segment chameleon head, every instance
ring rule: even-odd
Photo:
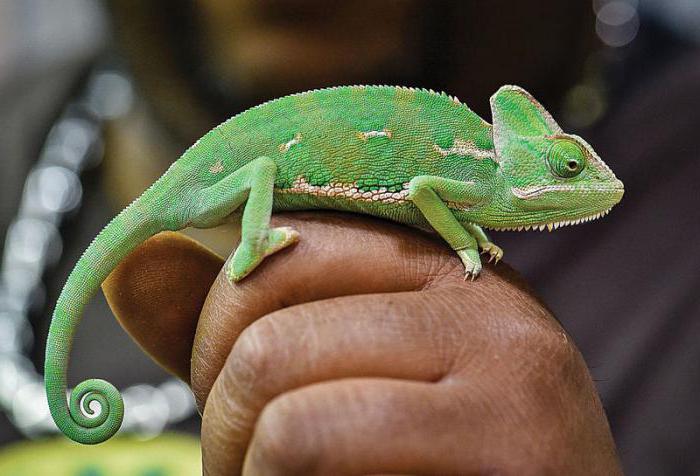
[[[501,212],[494,214],[500,217],[492,227],[504,229],[555,228],[560,226],[592,220],[605,214],[622,199],[624,191],[623,184],[600,158],[588,143],[578,136],[564,133],[548,112],[527,92],[517,86],[503,86],[491,99],[493,118],[493,133],[496,156],[504,182],[504,190],[493,206]]]

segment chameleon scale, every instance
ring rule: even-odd
[[[577,136],[564,133],[548,112],[529,94],[517,86],[503,86],[491,98],[493,124],[489,124],[454,97],[424,89],[383,86],[344,86],[304,92],[280,98],[244,111],[211,130],[184,153],[167,172],[102,230],[75,265],[57,302],[49,332],[46,351],[45,380],[50,410],[58,427],[71,439],[86,444],[101,443],[118,431],[125,411],[118,390],[104,380],[92,379],[79,383],[66,400],[68,359],[74,334],[85,306],[117,263],[148,238],[163,230],[178,230],[191,226],[205,228],[217,226],[242,207],[241,242],[225,265],[226,274],[233,282],[244,278],[267,256],[298,241],[298,233],[289,227],[270,228],[269,221],[273,211],[327,209],[362,213],[437,232],[463,261],[466,277],[476,278],[481,269],[480,250],[498,262],[504,252],[487,236],[485,229],[548,229],[593,219],[607,213],[623,196],[623,185],[586,141]]]

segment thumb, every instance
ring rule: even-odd
[[[179,233],[163,232],[146,241],[121,262],[103,283],[102,288],[110,307],[120,323],[129,334],[158,364],[189,384],[192,346],[199,315],[209,290],[223,264],[223,259],[197,242]]]

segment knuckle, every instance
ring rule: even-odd
[[[277,334],[272,326],[264,320],[258,320],[243,331],[235,343],[229,355],[225,369],[227,373],[227,380],[235,389],[236,394],[250,395],[264,393],[270,382],[275,380],[275,373],[279,367],[276,363],[279,356],[279,348]]]
[[[579,355],[576,348],[566,334],[562,329],[546,331],[541,338],[540,344],[541,348],[537,355],[555,370],[562,370],[571,367],[579,362]]]
[[[577,350],[562,328],[547,310],[537,307],[532,307],[532,303],[527,302],[520,305],[510,322],[513,337],[524,345],[525,349],[535,354],[534,357],[548,360],[571,359],[575,354]],[[523,311],[522,306],[528,306],[529,310]],[[524,320],[523,316],[528,316]]]
[[[304,423],[303,412],[295,399],[288,396],[282,396],[269,403],[262,412],[255,427],[251,453],[254,458],[259,458],[268,467],[274,467],[284,471],[284,474],[311,474],[319,455],[314,449],[314,445],[309,444],[309,425]]]
[[[521,302],[513,314],[508,314],[502,322],[505,327],[499,329],[499,334],[507,337],[501,340],[501,344],[508,353],[515,359],[528,362],[527,367],[531,370],[525,374],[531,378],[544,374],[551,376],[561,376],[562,372],[570,372],[575,369],[582,366],[582,358],[574,343],[562,328],[554,319],[549,312],[541,308],[535,308],[524,311],[522,307],[529,304]]]
[[[542,327],[536,327],[529,332],[527,337],[528,343],[525,350],[527,357],[529,370],[524,374],[524,383],[532,388],[534,394],[541,394],[543,389],[547,388],[554,392],[564,390],[570,385],[577,387],[588,376],[588,371],[581,355],[571,339],[567,336],[566,332],[557,325],[550,325]]]
[[[546,331],[542,337],[542,350],[541,355],[550,362],[558,366],[567,368],[579,362],[579,355],[576,348],[563,329],[557,327]]]

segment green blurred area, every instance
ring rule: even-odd
[[[64,476],[190,476],[200,474],[200,450],[198,440],[190,436],[170,433],[148,440],[125,437],[116,438],[97,446],[85,446],[74,443],[62,437],[44,440],[20,442],[3,448],[0,452],[0,476],[34,476],[41,475]]]

